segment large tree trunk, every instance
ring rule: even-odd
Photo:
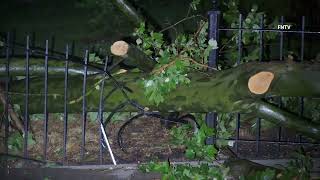
[[[245,64],[229,70],[215,72],[210,74],[196,73],[187,74],[191,81],[190,85],[182,85],[168,95],[165,101],[157,106],[147,100],[144,94],[144,88],[140,80],[148,74],[128,72],[116,75],[113,77],[132,92],[126,90],[130,99],[137,102],[151,111],[160,111],[164,112],[171,111],[198,112],[229,112],[252,113],[259,117],[266,119],[278,124],[293,128],[309,136],[318,139],[320,138],[320,125],[294,115],[262,101],[265,97],[274,96],[291,96],[320,97],[320,64],[276,63],[278,62],[266,63],[258,63],[254,62]],[[49,76],[49,106],[48,108],[50,112],[63,112],[64,83],[63,76]],[[44,88],[43,78],[36,77],[30,79],[30,102],[29,107],[30,113],[42,113],[43,110]],[[82,105],[82,76],[70,76],[69,93],[69,108],[70,112],[80,112]],[[100,75],[93,75],[88,77],[87,82],[87,111],[98,111],[99,97],[99,88],[96,88],[98,84]],[[23,106],[24,100],[24,80],[11,82],[10,93],[11,103]],[[104,103],[104,107],[105,111],[111,111],[118,105],[128,100],[119,89],[107,98]],[[114,85],[110,79],[107,79],[105,84],[104,93],[105,95],[113,89]],[[139,111],[134,107],[129,105],[119,111]]]

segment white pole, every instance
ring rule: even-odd
[[[112,159],[114,165],[118,165],[117,164],[114,157],[112,150],[107,137],[105,131],[105,130],[102,124],[100,124],[100,128],[101,128],[104,140],[107,145],[108,149],[108,150]]]

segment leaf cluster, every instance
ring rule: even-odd
[[[212,128],[210,128],[206,125],[204,121],[199,121],[200,127],[197,132],[191,133],[192,129],[191,125],[184,125],[177,127],[171,128],[170,134],[172,137],[172,142],[173,144],[185,147],[185,155],[187,159],[193,160],[197,160],[200,162],[194,165],[190,164],[170,164],[170,162],[156,162],[152,161],[147,164],[144,164],[139,167],[141,171],[146,172],[157,172],[162,174],[162,179],[213,179],[211,178],[220,179],[224,179],[227,174],[229,169],[220,164],[216,165],[211,164],[215,161],[215,158],[218,151],[216,147],[212,145],[206,145],[205,141],[208,136],[213,136],[215,133]]]
[[[279,22],[278,18],[275,18],[272,22],[268,24],[267,19],[267,14],[258,10],[258,5],[253,5],[249,13],[243,17],[242,26],[243,29],[254,29],[251,31],[241,31],[242,35],[241,42],[243,50],[242,56],[243,57],[239,57],[239,46],[238,48],[240,31],[227,32],[221,40],[222,47],[220,51],[223,56],[221,59],[227,59],[220,61],[219,68],[224,69],[229,68],[238,65],[238,59],[240,58],[240,63],[258,60],[261,50],[259,46],[260,40],[262,40],[266,43],[269,43],[277,38],[277,33],[273,32],[264,32],[262,37],[259,30],[266,28],[274,28]],[[226,25],[232,28],[239,28],[240,24],[239,15],[240,13],[238,9],[239,1],[237,0],[224,1],[223,5],[225,6],[226,10],[223,14],[223,19]],[[261,24],[261,19],[263,16],[263,24]]]
[[[200,124],[200,129],[196,132],[190,136],[189,132],[192,132],[190,126],[186,126],[176,127],[172,129],[170,133],[172,137],[172,143],[178,145],[182,145],[186,147],[185,155],[188,159],[192,159],[205,160],[210,162],[214,160],[217,153],[217,150],[215,146],[211,145],[207,145],[205,144],[206,140],[206,138],[213,135],[214,133],[213,129],[208,127],[205,123]]]
[[[18,132],[15,132],[11,134],[8,139],[8,146],[9,150],[13,152],[15,154],[20,153],[22,151],[23,147],[24,140],[24,136],[22,135]],[[27,139],[29,147],[31,147],[35,144],[35,140],[33,138],[33,134],[29,132],[28,135],[28,139]]]
[[[145,88],[145,94],[151,102],[153,102],[157,105],[164,101],[166,95],[170,92],[178,87],[178,85],[186,85],[190,83],[190,80],[187,73],[191,71],[190,69],[201,69],[208,66],[204,65],[207,61],[209,54],[212,49],[217,48],[217,42],[214,40],[207,41],[207,36],[208,22],[200,22],[198,31],[193,34],[186,35],[181,33],[171,44],[165,43],[163,38],[163,34],[147,30],[145,24],[142,22],[133,35],[138,38],[136,40],[137,45],[144,53],[159,62],[149,78],[142,81]]]

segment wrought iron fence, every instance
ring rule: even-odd
[[[278,61],[284,61],[284,34],[296,34],[300,36],[300,52],[299,61],[303,62],[305,58],[305,35],[310,35],[314,38],[320,39],[320,32],[316,31],[305,31],[305,16],[301,16],[301,29],[295,30],[289,30],[274,28],[271,29],[265,28],[265,20],[264,16],[260,16],[260,27],[256,29],[248,29],[243,27],[243,15],[239,14],[239,24],[237,28],[222,27],[220,21],[221,17],[221,13],[216,7],[214,11],[209,11],[209,39],[216,39],[219,43],[219,34],[222,32],[238,32],[237,39],[238,55],[237,64],[240,64],[243,53],[243,32],[248,31],[254,33],[259,33],[259,62],[266,61],[265,56],[265,51],[264,32],[271,32],[278,33],[279,37],[278,41],[279,45],[279,54]],[[230,139],[236,143],[233,149],[236,154],[241,157],[254,158],[262,158],[261,145],[264,144],[274,144],[277,148],[274,149],[274,158],[280,157],[281,145],[296,145],[300,146],[307,145],[314,145],[314,149],[319,149],[320,143],[309,142],[304,139],[302,135],[298,135],[298,140],[287,140],[283,139],[284,127],[278,127],[277,138],[276,140],[266,140],[261,139],[261,119],[257,117],[256,124],[256,135],[255,139],[247,139],[241,138],[239,133],[241,125],[240,120],[241,115],[237,113],[236,124],[235,137]],[[209,58],[209,66],[213,67],[217,67],[219,60],[219,49],[215,49],[211,51]],[[218,114],[213,112],[207,114],[206,118],[206,122],[209,127],[216,128],[218,119],[217,120]],[[248,152],[239,152],[239,148],[240,144],[247,145],[249,144],[255,143],[255,153],[250,155]],[[303,117],[304,111],[304,98],[300,96],[299,110],[299,115]],[[207,144],[214,144],[220,137],[211,137],[207,139]],[[279,25],[285,25],[285,17],[281,16]],[[278,103],[279,108],[283,106],[282,101],[280,96]]]
[[[45,40],[45,48],[35,47],[35,34],[33,33],[31,37],[27,35],[25,43],[18,43],[14,41],[14,34],[7,33],[4,48],[4,58],[6,62],[6,77],[1,80],[4,82],[5,106],[5,134],[4,141],[5,153],[8,154],[9,119],[10,101],[9,95],[10,83],[10,58],[15,57],[24,56],[25,60],[25,84],[24,115],[24,137],[23,154],[24,158],[28,158],[28,150],[29,114],[29,102],[33,100],[29,98],[30,91],[30,74],[29,70],[30,64],[30,57],[36,57],[44,59],[43,75],[45,80],[43,85],[44,87],[44,108],[43,106],[44,119],[43,160],[47,161],[48,141],[48,84],[49,80],[48,75],[48,58],[65,62],[64,73],[64,114],[63,119],[64,123],[63,134],[63,162],[67,162],[67,151],[68,119],[68,95],[69,73],[69,62],[74,62],[83,65],[82,108],[82,125],[81,148],[80,156],[82,162],[85,157],[87,110],[87,103],[86,99],[88,68],[90,67],[96,70],[97,73],[103,74],[111,79],[115,87],[121,90],[124,96],[127,96],[121,85],[112,76],[109,72],[108,62],[111,57],[105,57],[105,63],[103,67],[94,65],[89,62],[89,50],[85,50],[83,57],[74,56],[74,43],[70,46],[66,44],[65,52],[59,52],[54,50],[55,44],[55,37],[49,41]],[[304,61],[305,41],[305,34],[310,34],[316,36],[320,36],[320,32],[305,31],[305,17],[301,17],[301,30],[291,30],[265,29],[264,21],[264,17],[260,18],[260,29],[249,29],[243,28],[243,15],[239,15],[239,28],[222,28],[219,23],[221,11],[214,10],[209,12],[209,39],[214,39],[218,41],[220,32],[225,31],[234,31],[238,32],[238,58],[237,62],[239,65],[243,53],[242,36],[244,31],[258,32],[260,37],[259,48],[260,46],[259,61],[264,61],[265,43],[263,39],[265,32],[272,32],[279,33],[279,59],[281,62],[284,58],[284,33],[292,33],[300,35],[301,40],[300,61]],[[239,152],[239,146],[243,143],[255,143],[255,157],[261,157],[261,146],[263,143],[276,145],[278,154],[280,154],[282,145],[311,145],[320,147],[320,143],[306,142],[300,134],[298,141],[287,141],[282,139],[283,128],[279,126],[276,140],[267,140],[261,139],[261,119],[257,118],[256,123],[257,129],[255,139],[242,139],[240,135],[241,122],[240,124],[241,114],[237,114],[236,123],[235,137],[230,139],[235,142],[234,151],[241,156],[245,156]],[[103,159],[104,145],[109,146],[104,130],[104,119],[103,115],[104,103],[104,80],[101,85],[98,109],[99,109],[98,118],[100,136],[98,140],[100,143],[98,158],[100,164],[104,164]],[[143,107],[140,106],[135,102],[128,98],[127,104],[135,107],[141,113],[132,118],[136,118],[145,115],[163,118],[158,114],[149,114],[143,111]],[[209,126],[216,129],[218,113],[212,112],[207,114],[206,121]],[[219,48],[211,52],[209,58],[209,66],[213,67],[217,66],[219,59]],[[300,97],[300,114],[302,117],[304,110],[304,98]],[[207,139],[207,144],[214,144],[219,137],[212,137]],[[23,54],[16,54],[17,49],[22,49]],[[285,25],[284,17],[281,17],[281,25]],[[279,106],[282,106],[280,98]]]

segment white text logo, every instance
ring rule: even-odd
[[[290,29],[292,25],[278,25],[278,29],[285,30],[290,30]]]

